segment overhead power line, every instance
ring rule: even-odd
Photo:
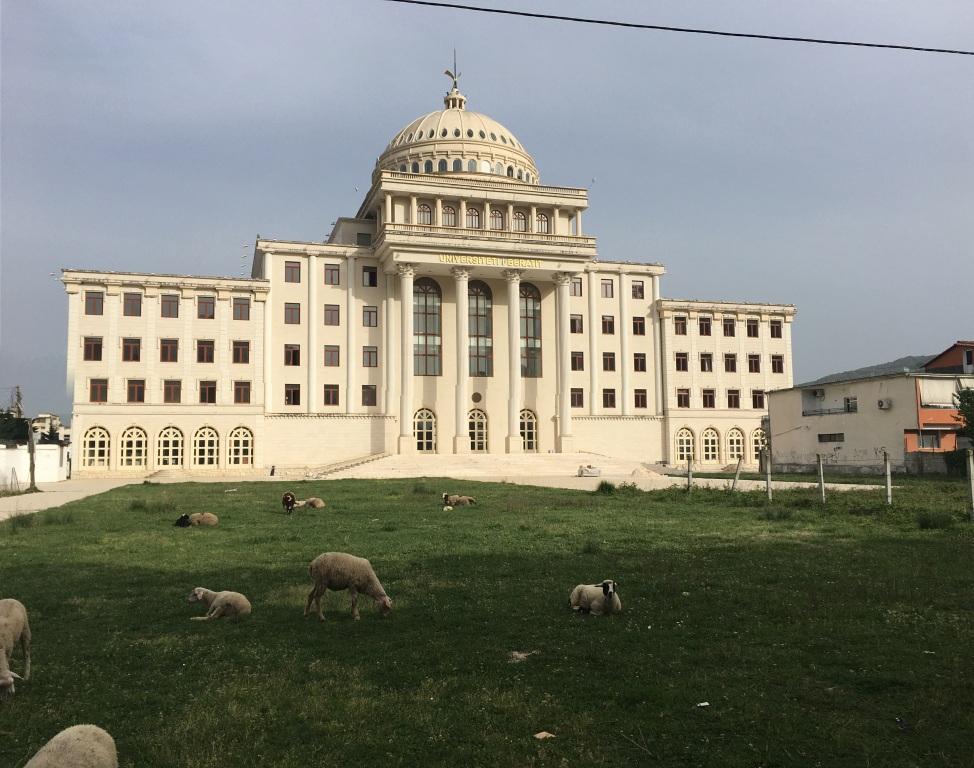
[[[909,51],[974,56],[974,51],[924,47],[908,45],[875,43],[787,36],[722,31],[636,23],[579,17],[482,7],[455,3],[435,2],[428,0],[385,0],[391,2],[458,10],[462,10],[522,17],[637,29],[675,32],[727,37],[846,46],[903,50]]]

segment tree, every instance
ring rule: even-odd
[[[959,436],[965,436],[974,443],[974,389],[966,388],[955,393],[954,398],[959,415],[955,417],[962,425],[959,431]]]
[[[5,409],[0,409],[0,440],[4,440],[20,442],[26,441],[27,436],[29,429],[29,422],[22,418],[17,417],[11,410]]]

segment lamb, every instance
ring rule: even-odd
[[[461,495],[451,495],[443,492],[442,501],[444,506],[461,506],[472,505],[476,503],[475,499],[473,497]]]
[[[187,598],[187,603],[202,602],[208,607],[206,615],[194,617],[190,620],[203,621],[217,619],[223,617],[237,619],[251,614],[251,604],[245,596],[237,592],[227,591],[215,592],[206,588],[195,587]]]
[[[295,504],[295,508],[300,508],[307,507],[317,509],[325,508],[327,505],[322,499],[315,497],[311,497],[301,501],[297,501]]]
[[[292,514],[297,502],[295,495],[291,492],[285,492],[282,497],[282,506],[286,514]]]
[[[214,514],[206,512],[202,513],[184,514],[180,516],[173,525],[179,527],[202,526],[217,526],[220,519]]]
[[[31,658],[31,634],[26,610],[23,604],[14,599],[2,599],[0,603],[0,695],[6,692],[15,693],[15,679],[28,680],[30,676]],[[9,668],[9,662],[18,639],[25,662],[23,678]]]
[[[115,742],[111,735],[101,728],[90,724],[74,725],[61,731],[45,744],[23,768],[118,768],[118,760]]]
[[[308,596],[303,616],[307,616],[314,602],[318,619],[324,621],[321,604],[321,600],[326,590],[339,591],[347,589],[351,596],[352,617],[355,621],[360,619],[357,605],[359,592],[373,598],[381,614],[386,616],[392,609],[392,603],[378,579],[369,560],[346,553],[326,552],[314,559],[309,566],[309,573],[314,584]]]
[[[605,580],[600,583],[592,585],[580,584],[573,589],[570,596],[570,606],[574,611],[588,612],[594,615],[598,615],[618,613],[622,612],[622,605],[616,587],[616,583],[611,580]]]

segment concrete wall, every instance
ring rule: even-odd
[[[573,418],[573,425],[576,450],[595,453],[613,457],[650,463],[658,461],[660,444],[662,439],[662,419],[658,417],[585,416]]]
[[[286,467],[320,466],[374,454],[395,451],[397,432],[397,422],[395,418],[360,414],[348,415],[342,414],[320,415],[272,415],[264,418],[265,455],[269,457],[267,466]]]
[[[35,482],[56,482],[67,478],[70,467],[69,449],[65,446],[51,444],[35,445]],[[15,475],[19,490],[28,487],[30,478],[28,445],[24,444],[14,447],[5,447],[0,444],[0,488],[13,488],[12,480]]]

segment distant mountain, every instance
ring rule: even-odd
[[[932,355],[907,356],[888,362],[832,374],[796,386],[809,386],[853,379],[858,379],[903,372],[905,371],[912,372],[921,370],[923,365],[936,356]]]

